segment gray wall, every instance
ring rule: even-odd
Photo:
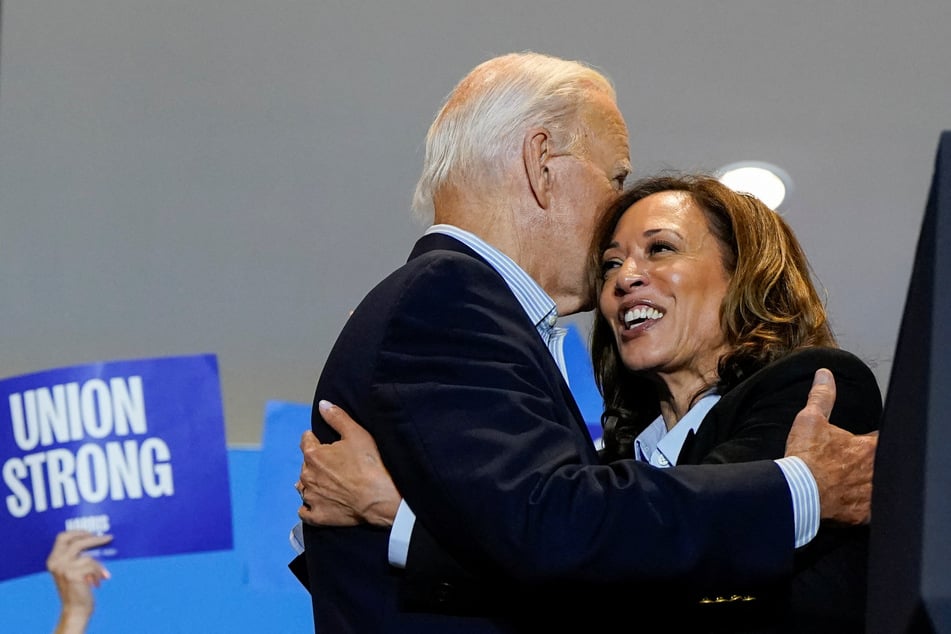
[[[592,62],[614,79],[631,132],[632,161],[640,175],[668,167],[709,170],[742,158],[772,161],[790,172],[796,187],[784,212],[798,233],[825,288],[840,342],[870,362],[885,387],[939,132],[951,127],[951,5],[947,0],[889,3],[866,0],[560,1],[401,2],[200,0],[151,2],[142,0],[7,0],[3,5],[0,74],[0,320],[5,330],[0,376],[98,360],[211,352],[219,354],[230,444],[258,443],[264,402],[271,399],[310,402],[316,376],[348,312],[374,283],[403,260],[420,229],[408,212],[426,127],[445,94],[470,67],[492,55],[527,48]]]

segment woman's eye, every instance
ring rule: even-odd
[[[616,260],[608,260],[601,263],[601,272],[602,278],[606,278],[610,273],[613,270],[619,267],[620,263]]]
[[[654,254],[669,251],[675,251],[674,246],[669,243],[661,241],[657,241],[650,244],[648,251],[650,254]]]

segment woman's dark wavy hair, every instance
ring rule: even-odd
[[[797,239],[783,218],[753,196],[735,192],[711,176],[701,174],[683,175],[659,175],[638,181],[609,206],[598,223],[591,248],[589,269],[597,307],[604,281],[601,271],[601,256],[612,241],[618,221],[633,204],[655,193],[674,191],[686,193],[705,214],[709,228],[720,244],[724,268],[731,277],[720,311],[720,323],[731,351],[719,360],[716,388],[723,395],[752,373],[796,349],[811,346],[836,347],[836,341],[829,326],[824,304],[812,281],[812,271]],[[659,413],[658,385],[645,376],[627,370],[620,359],[612,326],[597,310],[591,338],[591,349],[596,383],[604,399],[604,456],[607,460],[633,456],[632,441]]]

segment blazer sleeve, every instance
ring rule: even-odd
[[[785,573],[791,566],[793,533],[789,489],[778,467],[770,461],[724,466],[695,466],[662,471],[631,460],[601,466],[574,407],[559,395],[565,386],[537,332],[495,272],[469,257],[421,259],[391,303],[378,308],[385,316],[384,331],[372,369],[371,398],[375,421],[367,421],[394,480],[422,523],[452,557],[471,570],[508,578],[520,583],[645,581],[726,578],[745,583]],[[407,569],[414,567],[412,544]],[[737,514],[750,519],[736,523]]]

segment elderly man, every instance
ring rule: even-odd
[[[853,437],[830,426],[813,404],[797,420],[789,456],[777,461],[657,470],[632,460],[602,465],[565,380],[557,317],[590,308],[591,295],[586,274],[588,243],[601,207],[620,190],[630,170],[627,131],[609,80],[583,64],[531,53],[505,55],[480,64],[457,85],[429,130],[425,165],[414,200],[416,210],[432,209],[435,223],[418,242],[407,263],[373,289],[349,319],[327,361],[316,389],[312,427],[323,444],[340,438],[319,414],[340,415],[323,401],[334,402],[367,426],[394,481],[411,508],[412,539],[405,543],[373,525],[304,526],[306,564],[317,632],[496,632],[561,630],[570,622],[595,627],[601,615],[616,616],[619,602],[650,585],[680,580],[701,587],[713,580],[742,586],[774,579],[790,570],[794,548],[812,539],[821,517],[850,522],[867,521],[874,439]],[[305,503],[317,502],[316,492],[303,491]]]

